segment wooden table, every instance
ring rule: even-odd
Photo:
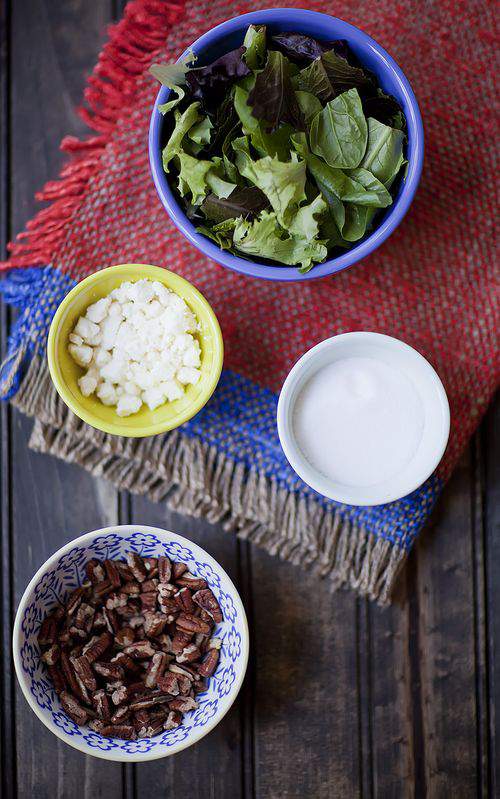
[[[491,410],[448,485],[431,524],[411,557],[401,582],[396,605],[384,611],[348,593],[332,594],[310,574],[280,562],[213,526],[169,513],[142,498],[130,496],[70,465],[30,452],[26,446],[32,423],[5,405],[1,410],[3,660],[2,667],[2,796],[41,799],[188,797],[195,799],[263,799],[349,797],[466,797],[499,795],[500,713],[500,500],[499,413]],[[10,655],[11,624],[19,598],[36,569],[59,546],[84,531],[119,522],[139,522],[166,527],[191,537],[214,554],[238,585],[250,617],[252,652],[248,675],[237,703],[219,726],[196,746],[170,758],[132,767],[86,757],[56,739],[34,716],[17,687]],[[85,132],[74,110],[81,100],[84,76],[90,72],[104,39],[106,24],[120,14],[120,0],[1,0],[1,234],[3,243],[22,227],[35,210],[34,192],[57,174],[62,159],[57,146],[63,134]],[[4,308],[1,316],[3,353],[10,316]]]

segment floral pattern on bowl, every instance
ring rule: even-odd
[[[86,753],[108,759],[129,762],[153,759],[174,753],[194,743],[210,731],[226,713],[236,697],[244,677],[248,656],[248,627],[242,602],[232,582],[218,563],[200,547],[177,534],[148,527],[126,525],[89,533],[68,544],[46,562],[31,581],[20,603],[16,617],[13,640],[16,673],[24,694],[31,707],[48,728],[66,742]],[[215,673],[210,679],[208,689],[198,696],[199,707],[185,715],[181,726],[151,738],[129,741],[107,738],[85,726],[80,728],[64,712],[41,660],[37,637],[44,616],[86,579],[85,565],[90,558],[125,558],[129,550],[148,558],[167,554],[172,560],[184,562],[192,573],[205,579],[218,600],[225,618],[213,632],[222,642],[219,664]]]

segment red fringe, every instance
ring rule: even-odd
[[[84,92],[86,106],[79,109],[79,113],[90,129],[98,134],[81,140],[73,136],[64,137],[59,148],[71,157],[63,167],[58,180],[50,181],[35,195],[37,200],[51,203],[26,224],[26,228],[7,248],[11,254],[8,261],[0,262],[0,271],[15,267],[44,266],[50,263],[65,235],[66,224],[79,208],[88,181],[99,169],[100,161],[121,111],[135,91],[137,80],[164,44],[167,30],[183,15],[184,0],[169,2],[162,0],[131,0],[126,7],[122,20],[108,29],[109,40],[102,51]]]

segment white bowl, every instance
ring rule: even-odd
[[[38,717],[60,739],[86,754],[114,761],[128,762],[149,761],[176,753],[197,742],[215,727],[231,707],[240,689],[246,670],[249,647],[248,625],[243,605],[235,586],[220,565],[203,549],[182,536],[153,527],[138,525],[125,525],[101,529],[81,536],[60,549],[39,569],[24,592],[16,614],[13,635],[13,651],[16,674],[27,702]],[[192,573],[204,578],[220,603],[224,619],[214,632],[222,641],[221,656],[216,672],[210,679],[207,691],[197,696],[199,708],[184,715],[183,725],[154,737],[130,741],[103,737],[86,726],[78,727],[64,712],[41,661],[37,638],[42,619],[53,607],[86,578],[85,565],[90,558],[124,558],[129,550],[141,555],[154,557],[167,554],[172,560],[185,562]]]
[[[411,347],[399,340],[386,335],[369,332],[354,332],[331,337],[306,352],[294,366],[287,377],[280,394],[277,413],[278,433],[283,450],[291,466],[303,481],[323,496],[349,505],[368,506],[383,504],[404,497],[420,486],[433,472],[442,458],[449,437],[450,417],[448,401],[442,382],[433,368],[423,356]],[[399,472],[382,481],[367,485],[353,485],[333,480],[314,467],[307,459],[298,444],[294,433],[293,418],[295,403],[307,381],[321,368],[335,361],[361,357],[379,360],[397,370],[410,380],[421,407],[423,420],[422,434],[416,450]]]

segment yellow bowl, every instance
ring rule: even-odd
[[[222,368],[223,358],[223,342],[220,327],[213,310],[200,292],[183,278],[163,268],[144,264],[122,264],[104,269],[89,276],[72,289],[61,303],[52,321],[49,333],[47,351],[49,368],[52,380],[60,396],[69,408],[80,418],[93,427],[108,433],[129,437],[141,437],[154,435],[174,429],[193,417],[207,402],[216,388]],[[152,411],[144,405],[138,413],[124,418],[118,416],[114,407],[103,405],[95,395],[84,397],[78,386],[78,379],[85,371],[73,361],[68,351],[69,337],[78,319],[90,304],[107,295],[126,280],[136,281],[145,278],[158,281],[184,299],[197,318],[200,326],[198,337],[201,350],[201,376],[197,384],[188,386],[182,399],[168,402]]]

